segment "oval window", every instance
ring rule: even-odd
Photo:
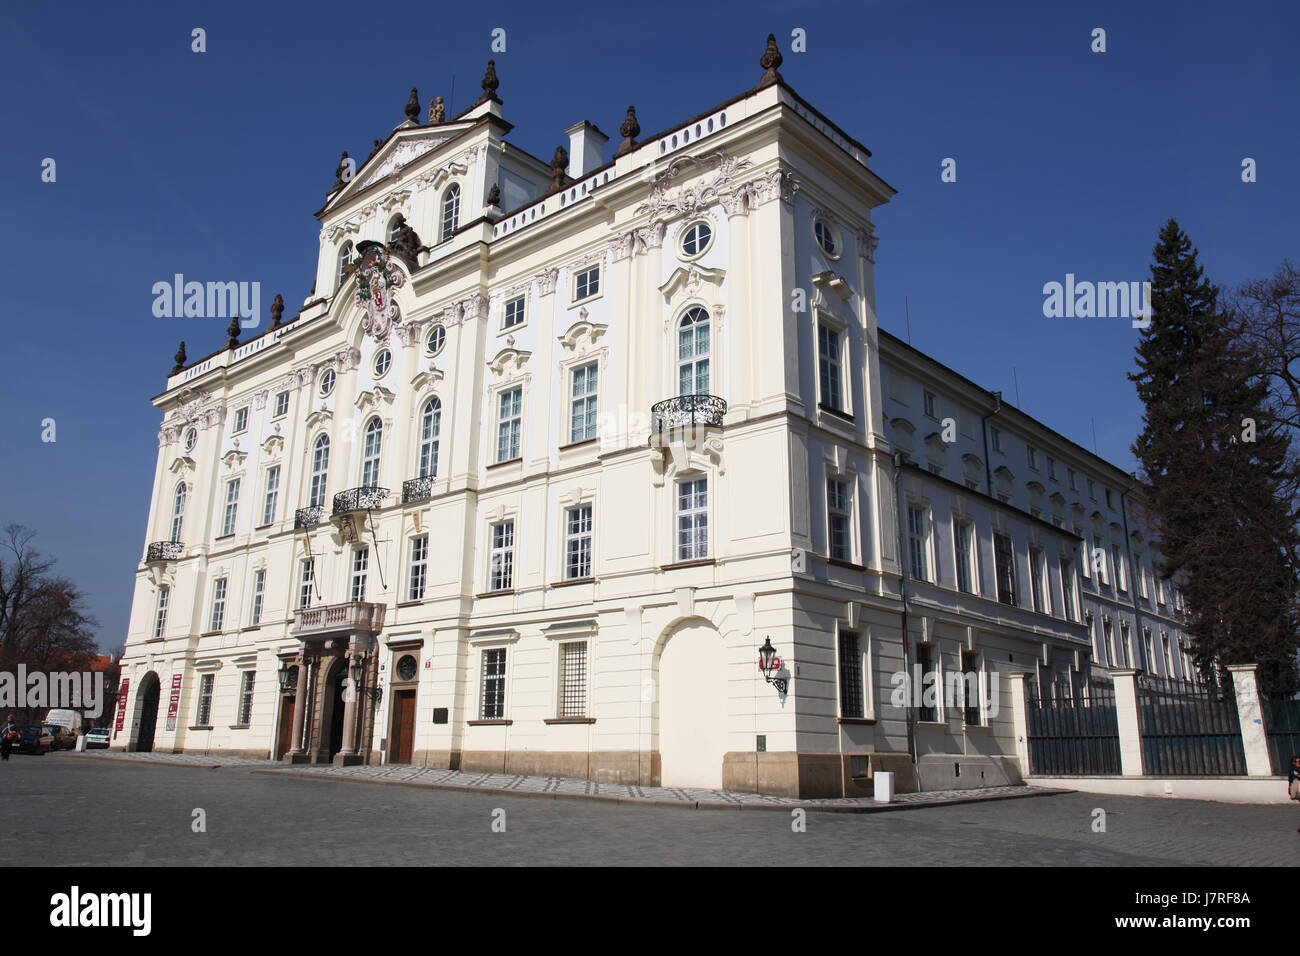
[[[382,378],[390,368],[392,359],[391,351],[385,347],[377,353],[374,360],[374,376],[377,378]]]
[[[404,681],[408,681],[414,679],[416,675],[418,666],[417,662],[414,656],[410,655],[404,655],[399,661],[396,669],[398,678]]]
[[[196,445],[197,439],[197,432],[195,428],[190,428],[185,432],[184,441],[184,447],[186,452],[192,451]]]
[[[819,219],[814,224],[814,234],[819,245],[828,256],[835,257],[839,256],[839,243],[835,228],[827,220]]]
[[[696,256],[702,254],[710,244],[712,237],[712,230],[707,222],[698,222],[689,226],[684,232],[681,244],[683,253],[687,256]]]
[[[440,324],[436,324],[430,330],[427,337],[426,344],[427,350],[430,354],[435,355],[441,351],[445,343],[445,328]]]
[[[326,369],[321,373],[319,381],[319,391],[322,396],[329,395],[332,391],[334,387],[336,378],[335,373],[332,369]]]

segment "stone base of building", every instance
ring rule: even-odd
[[[995,756],[970,756],[958,754],[929,754],[918,757],[917,770],[922,790],[950,790],[1017,785],[1024,783],[1019,762],[1015,757]]]
[[[869,797],[874,795],[873,773],[886,771],[895,773],[895,793],[910,793],[915,789],[910,756],[906,754],[861,753],[827,754],[799,752],[747,752],[727,752],[723,767],[723,789],[727,790],[803,798]]]
[[[339,753],[335,755],[330,762],[335,766],[343,767],[361,765],[367,763],[367,758],[365,754],[356,753],[350,754]]]
[[[467,751],[425,750],[415,752],[412,761],[414,765],[471,772],[484,772],[588,779],[598,782],[650,786],[659,785],[660,763],[658,752],[614,751],[573,752],[529,750],[507,751]]]

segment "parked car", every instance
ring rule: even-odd
[[[110,731],[106,728],[95,728],[86,732],[85,749],[95,749],[100,748],[107,749],[110,745]]]
[[[77,736],[71,728],[56,724],[45,724],[43,728],[50,732],[53,738],[53,750],[71,750],[75,749]]]
[[[19,727],[20,739],[17,748],[20,753],[42,755],[51,751],[54,745],[54,738],[48,729],[39,725],[25,725]]]

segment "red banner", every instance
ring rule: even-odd
[[[125,678],[121,680],[119,688],[119,700],[114,735],[115,736],[123,730],[127,706],[128,696],[130,681]]]
[[[183,674],[174,674],[172,677],[172,684],[170,696],[166,727],[169,732],[175,730],[182,684],[183,678]]]

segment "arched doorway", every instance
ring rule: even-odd
[[[142,680],[139,694],[140,708],[138,716],[135,751],[140,752],[151,752],[153,748],[160,694],[160,682],[156,673],[149,671]]]
[[[668,637],[660,653],[658,669],[659,703],[658,736],[662,786],[721,789],[724,756],[727,751],[727,727],[728,711],[725,643],[713,626],[702,623],[684,624]]]
[[[327,680],[325,695],[330,711],[325,723],[328,728],[328,758],[332,761],[334,756],[342,750],[345,703],[343,699],[346,670],[343,659],[339,658],[335,661]]]

